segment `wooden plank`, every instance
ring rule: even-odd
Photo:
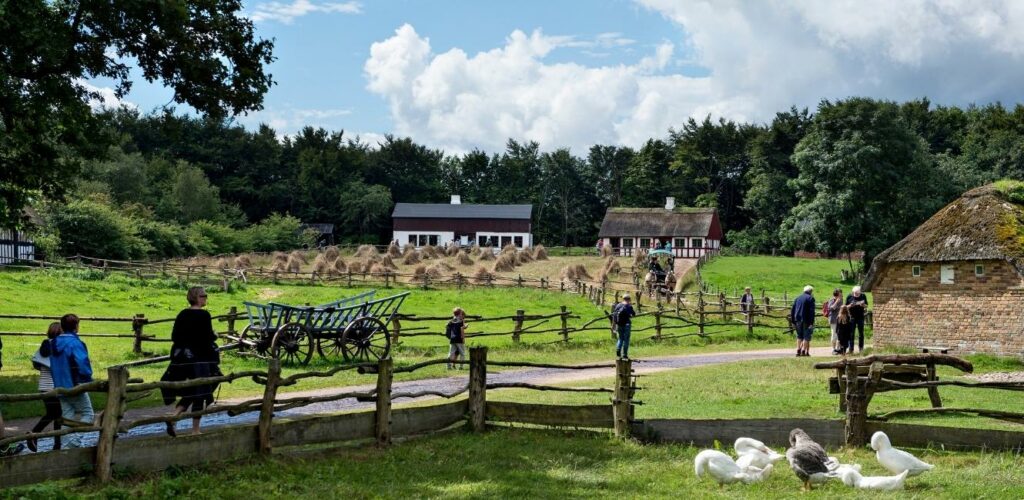
[[[163,436],[121,440],[117,443],[114,456],[114,468],[136,472],[150,472],[164,470],[172,466],[191,466],[230,460],[251,455],[257,452],[257,426],[253,424],[204,428],[202,435],[182,435],[174,439]]]
[[[488,401],[486,410],[488,419],[510,422],[557,426],[581,427],[614,428],[612,409],[611,405],[551,405]]]
[[[634,424],[633,435],[638,438],[653,442],[685,443],[700,446],[713,446],[716,440],[728,448],[738,437],[753,437],[771,445],[788,445],[789,434],[792,429],[801,428],[816,441],[826,446],[841,446],[844,441],[844,420],[803,419],[655,419],[646,419]]]
[[[393,365],[393,361],[390,357],[379,360],[378,368],[375,407],[375,434],[378,446],[388,446],[391,442],[391,416],[392,412],[391,405],[392,371]]]
[[[45,481],[67,479],[86,475],[91,471],[96,447],[66,449],[54,452],[29,454],[0,458],[0,488],[4,488],[37,483]]]
[[[114,446],[118,431],[125,407],[125,390],[129,377],[129,371],[123,367],[115,366],[108,368],[108,389],[106,405],[103,414],[96,452],[95,465],[95,475],[102,482],[109,482],[112,477],[112,467],[114,455]]]
[[[471,428],[474,432],[481,432],[485,429],[486,417],[486,405],[487,347],[472,347],[470,351],[470,371],[468,408]]]
[[[289,446],[371,438],[375,437],[375,411],[361,411],[360,412],[328,415],[320,415],[275,419],[272,429],[272,441],[275,446]]]
[[[931,445],[940,446],[947,449],[968,450],[1010,450],[1019,452],[1024,450],[1024,432],[993,430],[972,429],[957,427],[944,427],[884,422],[868,422],[867,427],[868,432],[872,434],[879,430],[885,432],[896,446],[924,448]]]
[[[409,436],[442,430],[465,420],[468,410],[468,404],[466,400],[421,407],[396,409],[392,411],[392,433],[396,436]]]

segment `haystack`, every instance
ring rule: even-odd
[[[415,246],[411,244],[408,244],[403,247],[402,251],[402,255],[403,257],[416,252]]]
[[[579,278],[576,273],[576,267],[573,265],[567,265],[562,268],[559,275],[560,279],[564,281],[574,281]]]
[[[406,252],[404,258],[403,256],[402,263],[405,265],[412,265],[419,264],[421,260],[420,257],[419,252],[413,251],[411,252]],[[407,249],[412,247],[406,247]]]
[[[584,280],[591,280],[592,278],[590,274],[582,264],[575,264],[575,268],[577,279]]]
[[[370,273],[374,265],[378,264],[369,258],[361,262],[361,269],[362,273]]]
[[[636,253],[634,260],[634,266],[640,268],[646,268],[647,249],[639,249]]]
[[[534,260],[540,261],[549,259],[546,249],[543,245],[537,245],[534,249],[534,255],[533,253]]]
[[[459,265],[464,266],[470,266],[474,263],[472,259],[464,250],[460,250],[456,257],[456,261]]]
[[[332,263],[337,259],[336,255],[334,260],[328,258],[327,254],[326,252],[317,255],[313,263],[313,271],[320,275],[325,275],[334,274],[336,271]]]
[[[339,257],[340,253],[339,249],[335,246],[328,246],[323,253],[327,261],[332,262]]]
[[[288,255],[282,252],[274,252],[273,256],[273,260],[276,264],[276,262],[286,263],[288,259]]]
[[[413,273],[415,278],[422,278],[427,272],[427,267],[423,264],[419,265],[415,268]]]
[[[523,250],[516,252],[517,265],[523,265],[534,261],[533,257],[531,253],[528,249],[523,249]]]
[[[618,274],[621,270],[621,265],[615,257],[609,256],[604,265],[604,269],[609,275],[614,274]]]
[[[513,243],[509,243],[503,247],[499,253],[501,254],[512,253],[516,252],[517,248]]]
[[[443,254],[434,246],[430,245],[426,245],[420,250],[421,258],[426,259],[433,259],[438,257]]]
[[[493,279],[493,274],[487,271],[488,270],[480,265],[476,270],[473,276],[473,281],[477,284],[483,284],[488,283],[489,279]]]
[[[612,256],[613,252],[612,246],[608,245],[602,245],[600,252],[601,257],[608,257]]]
[[[397,269],[397,265],[393,261],[390,254],[384,254],[380,259],[379,265],[387,269]]]
[[[451,243],[447,246],[445,254],[450,257],[455,256],[459,253],[460,249],[459,249],[458,245],[454,244],[455,243]]]
[[[442,261],[438,261],[429,267],[426,272],[432,278],[436,278],[444,275],[449,272],[453,269]]]
[[[471,246],[469,250],[469,254],[474,255],[478,254],[480,250],[480,246],[478,243],[474,242]]]
[[[514,253],[504,253],[499,255],[492,268],[493,272],[509,272],[514,271],[516,264],[516,257]]]
[[[222,270],[231,268],[231,264],[227,259],[222,257],[217,259],[214,264],[215,269]]]
[[[358,258],[362,258],[374,256],[378,255],[378,252],[375,246],[371,245],[360,245],[355,252],[354,257]]]
[[[339,256],[333,263],[334,270],[338,273],[347,273],[348,267],[344,260]]]
[[[480,249],[479,254],[479,261],[489,261],[495,259],[494,253],[492,247],[487,246]]]
[[[377,276],[381,276],[391,273],[390,269],[379,263],[373,264],[372,265],[368,272],[373,275]]]
[[[275,273],[282,273],[287,271],[287,262],[281,261],[276,259],[270,269],[270,272]]]
[[[303,263],[300,259],[294,256],[289,256],[286,264],[286,268],[288,272],[296,273],[300,272],[302,267]]]
[[[309,262],[304,253],[296,250],[289,253],[289,259],[293,259],[297,260],[302,264],[308,264]]]
[[[252,262],[249,256],[244,254],[237,256],[234,260],[234,264],[235,268],[240,270],[249,269],[252,267]]]
[[[397,258],[403,256],[400,248],[396,242],[392,242],[387,249],[387,254],[393,258]]]

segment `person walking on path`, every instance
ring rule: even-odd
[[[841,347],[838,341],[837,330],[837,321],[840,309],[843,305],[843,298],[841,288],[835,288],[832,296],[828,301],[826,305],[826,311],[831,334],[831,342],[833,349],[833,354],[839,354]]]
[[[172,328],[172,342],[170,363],[160,381],[172,382],[219,376],[223,375],[219,366],[220,359],[216,343],[217,338],[212,325],[212,316],[204,308],[207,304],[207,293],[203,287],[193,287],[188,290],[186,297],[189,307],[178,314]],[[166,405],[174,404],[176,398],[180,398],[176,406],[175,417],[187,411],[196,412],[203,410],[214,402],[214,393],[219,384],[205,384],[199,386],[177,389],[160,389]],[[201,434],[201,416],[192,417],[192,435]],[[166,432],[172,437],[176,436],[175,423],[169,421],[166,425]]]
[[[447,368],[452,369],[457,368],[456,361],[464,360],[466,355],[465,340],[465,314],[463,309],[456,307],[452,311],[453,318],[446,324],[446,337],[449,339],[450,345]]]
[[[41,393],[49,392],[55,388],[50,364],[50,357],[53,351],[53,341],[63,332],[59,322],[54,322],[49,325],[47,332],[47,339],[43,340],[38,350],[32,358],[32,364],[40,372],[37,389]],[[45,411],[44,415],[31,430],[32,433],[39,433],[52,423],[54,430],[59,430],[62,424],[62,410],[60,401],[58,397],[50,397],[43,399]],[[26,441],[29,451],[37,452],[37,441],[34,437]],[[61,436],[54,437],[53,450],[61,450]]]
[[[65,314],[60,321],[62,333],[53,340],[50,358],[50,370],[55,388],[69,389],[77,385],[92,381],[92,370],[87,347],[78,336],[79,318],[73,314]],[[95,416],[88,391],[74,396],[59,396],[62,409],[62,427],[68,427],[67,422],[73,421],[90,426],[94,424]],[[70,448],[81,447],[82,436],[80,433],[68,434],[63,443]]]
[[[742,313],[747,316],[753,312],[754,301],[754,297],[751,290],[751,287],[748,286],[744,288],[744,293],[740,300],[740,305]]]
[[[836,328],[839,346],[839,353],[844,356],[848,353],[853,353],[853,341],[854,323],[852,320],[849,306],[842,305],[837,316]]]
[[[794,302],[791,311],[791,316],[796,331],[797,341],[797,356],[809,356],[810,341],[813,333],[814,321],[817,312],[813,295],[813,288],[810,284],[804,287],[804,291]]]
[[[851,318],[857,330],[858,340],[858,354],[862,352],[864,348],[864,335],[865,317],[868,305],[867,296],[863,295],[860,286],[854,286],[852,292],[846,299],[846,305],[850,306],[850,312]]]
[[[628,353],[631,331],[631,320],[636,314],[631,305],[631,299],[630,295],[626,294],[622,297],[622,301],[613,308],[613,318],[617,334],[616,351],[616,358],[629,359]]]

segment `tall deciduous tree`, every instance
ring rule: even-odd
[[[198,111],[216,117],[261,109],[263,96],[273,81],[263,67],[272,61],[272,42],[256,38],[251,20],[240,16],[241,0],[144,0],[117,2],[97,2],[81,0],[0,0],[0,55],[0,223],[19,223],[22,208],[34,194],[58,198],[68,189],[70,179],[77,175],[81,158],[101,157],[111,141],[88,104],[102,95],[85,81],[99,76],[116,81],[115,95],[122,98],[130,88],[128,59],[134,61],[147,81],[160,81],[173,90],[175,102],[190,105]]]

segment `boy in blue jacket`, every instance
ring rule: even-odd
[[[79,318],[73,314],[67,314],[61,318],[62,334],[55,339],[50,361],[53,380],[55,388],[71,388],[80,384],[92,381],[92,370],[86,346],[78,336]],[[89,392],[84,392],[73,396],[60,396],[63,420],[66,422],[70,420],[92,425],[94,421],[94,414]],[[65,446],[73,448],[81,446],[82,434],[69,434],[64,441]]]

